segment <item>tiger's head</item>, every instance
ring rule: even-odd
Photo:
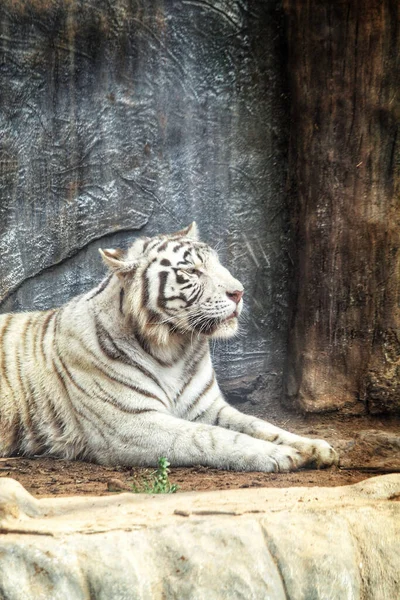
[[[220,264],[217,253],[207,245],[199,241],[197,226],[194,222],[187,228],[170,235],[162,235],[152,238],[139,238],[126,252],[112,249],[99,251],[106,265],[119,277],[124,294],[124,304],[131,317],[135,319],[142,334],[150,336],[159,344],[167,344],[171,334],[182,335],[190,335],[194,333],[212,338],[227,338],[234,335],[238,328],[238,321],[243,305],[243,286],[227,269]]]

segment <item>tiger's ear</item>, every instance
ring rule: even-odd
[[[170,235],[169,237],[175,238],[176,237],[187,237],[197,241],[199,241],[199,233],[197,225],[195,221],[193,221],[189,226],[181,230]]]
[[[103,249],[99,248],[99,252],[105,264],[109,268],[114,272],[120,277],[135,269],[136,263],[132,261],[125,260],[125,254],[123,250],[119,249]]]

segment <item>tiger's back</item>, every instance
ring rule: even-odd
[[[1,401],[0,424],[0,451],[3,456],[18,453],[29,455],[48,453],[60,454],[68,458],[76,456],[79,452],[79,442],[72,423],[73,419],[66,403],[68,397],[63,393],[62,381],[57,364],[57,342],[56,329],[60,309],[48,311],[5,315],[0,316],[0,340],[1,346],[0,361],[0,397]]]

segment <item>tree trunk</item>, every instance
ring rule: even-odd
[[[292,121],[289,172],[295,242],[293,255],[295,288],[286,380],[287,397],[306,412],[339,409],[350,413],[400,411],[400,274],[400,214],[399,210],[400,154],[397,132],[400,114],[399,83],[400,44],[399,39],[400,4],[395,0],[315,1],[285,0],[288,30],[289,72],[292,99]]]

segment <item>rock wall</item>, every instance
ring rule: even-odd
[[[60,0],[37,1],[3,0],[0,7],[0,85],[2,91],[0,117],[0,311],[48,309],[95,285],[105,274],[96,249],[102,246],[125,246],[136,236],[176,230],[196,219],[205,240],[219,246],[222,259],[246,286],[247,317],[241,337],[227,345],[215,346],[216,364],[223,380],[246,376],[251,379],[264,372],[272,379],[275,397],[281,394],[280,378],[286,348],[288,291],[287,210],[284,199],[287,126],[281,4],[275,0],[221,0],[211,3],[188,0],[140,2],[125,0],[87,2]]]
[[[217,371],[230,400],[240,404],[248,395],[261,416],[283,393],[294,407],[307,411],[339,410],[349,414],[400,412],[399,211],[398,72],[400,51],[399,7],[389,0],[364,3],[319,1],[311,5],[293,0],[231,0],[154,0],[150,1],[1,0],[0,15],[0,312],[40,309],[58,305],[97,283],[105,273],[97,252],[99,246],[125,246],[137,236],[177,230],[196,218],[205,241],[218,247],[223,261],[246,286],[246,307],[240,338],[213,346]]]

